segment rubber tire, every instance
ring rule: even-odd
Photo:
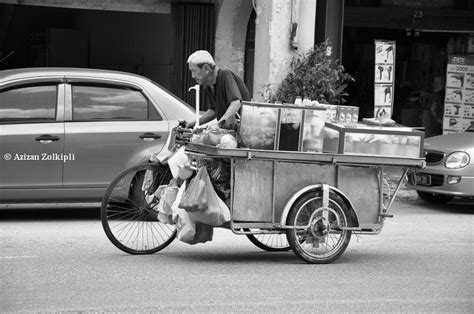
[[[146,170],[153,170],[155,175],[152,189],[156,189],[160,184],[167,184],[171,178],[171,174],[169,168],[158,164],[141,164],[125,170],[112,181],[107,190],[102,201],[101,210],[101,220],[104,231],[108,239],[119,249],[131,255],[152,254],[157,252],[168,246],[176,238],[176,229],[174,225],[162,224],[156,217],[156,213],[149,211],[149,206],[143,202],[145,197],[138,196],[137,192],[143,181],[143,175]],[[142,226],[146,224],[147,228],[129,228],[135,233],[134,229],[152,233],[153,241],[160,239],[159,243],[153,243],[145,248],[134,247],[124,242],[115,234],[114,227],[111,225],[114,220],[110,217],[118,215],[122,220],[129,220],[131,224],[136,223]],[[119,203],[113,201],[113,194],[116,188],[123,191],[123,188],[119,188],[119,184],[123,184],[123,180],[131,182],[126,201]],[[166,229],[170,230],[163,235],[161,233],[157,238],[155,233]],[[117,208],[121,208],[124,214],[117,214]]]
[[[350,241],[351,235],[352,234],[351,230],[341,230],[341,240],[337,241],[338,245],[334,250],[330,250],[327,255],[321,256],[313,254],[305,249],[305,239],[298,237],[296,229],[287,229],[287,235],[288,241],[293,251],[299,258],[308,263],[315,264],[325,264],[330,263],[340,257],[346,249]],[[301,207],[308,203],[312,200],[319,199],[318,204],[311,212],[322,206],[322,191],[312,191],[302,195],[293,205],[289,213],[287,220],[287,226],[294,226]],[[336,211],[342,220],[343,225],[347,227],[351,224],[351,215],[349,210],[341,198],[337,194],[330,190],[329,199],[329,207]]]
[[[422,200],[432,204],[444,204],[449,202],[453,200],[455,196],[433,193],[417,191],[417,193]]]
[[[265,241],[265,243],[261,241],[256,237],[259,236],[281,236],[281,234],[260,234],[256,235],[250,234],[246,234],[247,238],[256,246],[261,249],[270,252],[283,252],[291,250],[291,249],[290,245],[284,246],[275,246],[269,245],[267,244],[272,243],[275,241]]]

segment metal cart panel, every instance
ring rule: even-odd
[[[331,165],[308,163],[276,162],[275,169],[275,198],[276,202],[275,215],[275,221],[279,223],[283,213],[284,207],[290,198],[301,189],[314,184],[324,182],[331,186],[334,186],[336,179],[336,165]]]
[[[339,166],[338,181],[336,187],[344,193],[350,200],[353,205],[361,227],[367,224],[376,224],[380,222],[379,213],[381,206],[379,176],[379,171],[377,168],[367,167],[345,166]]]
[[[380,198],[380,190],[378,172],[376,168],[303,163],[284,162],[261,160],[236,159],[233,164],[234,169],[233,200],[232,220],[246,222],[268,222],[279,223],[281,219],[285,205],[292,196],[300,190],[316,183],[325,183],[342,191],[351,201],[361,224],[379,224]]]
[[[273,176],[271,175],[273,171],[273,162],[257,160],[247,161],[244,159],[236,159],[233,165],[234,169],[233,199],[232,220],[250,222],[272,222],[272,196]]]

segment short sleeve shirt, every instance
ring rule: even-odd
[[[206,86],[204,89],[205,94],[203,99],[209,104],[209,108],[215,110],[218,121],[224,114],[228,108],[231,102],[237,99],[243,101],[250,101],[251,97],[249,92],[242,79],[230,70],[226,69],[218,69],[216,81],[212,87]]]

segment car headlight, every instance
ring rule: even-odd
[[[469,164],[470,160],[470,156],[467,153],[463,152],[454,152],[447,156],[445,163],[445,167],[449,169],[457,169],[462,168]]]

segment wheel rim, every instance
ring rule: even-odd
[[[318,258],[322,259],[329,258],[338,252],[345,243],[347,236],[347,231],[340,228],[347,226],[347,219],[342,208],[337,203],[331,200],[328,208],[322,207],[322,201],[320,197],[316,197],[305,202],[297,211],[295,222],[295,226],[299,227],[306,226],[310,226],[306,229],[295,229],[294,232],[297,239],[296,243],[304,253],[312,258]]]
[[[104,199],[102,213],[103,217],[102,222],[107,235],[114,245],[125,252],[133,254],[147,254],[155,252],[168,245],[174,238],[176,234],[176,229],[174,225],[166,224],[158,221],[156,207],[160,201],[153,194],[149,195],[148,190],[142,191],[143,176],[145,169],[141,168],[124,174],[112,183]],[[149,166],[147,170],[154,169]]]

